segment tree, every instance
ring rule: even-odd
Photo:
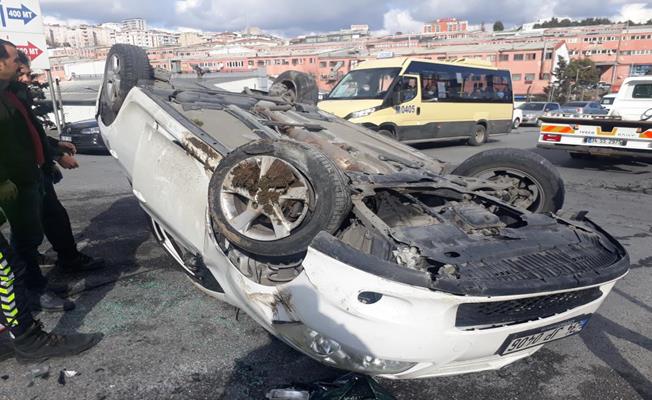
[[[502,22],[500,21],[495,21],[493,27],[493,31],[504,31],[504,26]]]
[[[557,66],[553,72],[553,79],[550,85],[543,90],[548,96],[552,95],[552,100],[562,104],[570,101],[573,97],[578,98],[581,93],[585,90],[594,87],[599,81],[600,75],[593,61],[587,58],[568,62],[563,58],[559,56]]]
[[[566,102],[568,90],[570,86],[570,82],[568,81],[566,72],[568,64],[565,58],[559,56],[558,58],[557,65],[552,74],[553,78],[548,86],[543,90],[552,101],[562,104]]]

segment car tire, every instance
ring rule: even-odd
[[[468,140],[468,144],[472,146],[478,146],[486,143],[488,139],[487,130],[485,126],[481,124],[476,124],[473,129],[472,135]]]
[[[104,124],[108,126],[113,122],[130,90],[142,80],[152,80],[154,76],[146,51],[141,47],[125,44],[117,44],[112,46],[107,56],[104,77],[99,102],[99,107],[100,115]]]
[[[286,140],[263,140],[247,144],[228,154],[219,164],[210,182],[209,191],[209,208],[214,231],[220,234],[235,246],[252,255],[272,257],[297,255],[305,251],[319,231],[334,233],[351,210],[351,200],[348,184],[344,175],[328,157],[309,145]]]
[[[381,129],[377,131],[378,134],[395,140],[399,140],[398,139],[394,131],[389,128],[385,128],[387,129]]]
[[[578,152],[569,152],[569,156],[574,159],[589,159],[593,158],[592,154],[588,153]]]
[[[518,118],[516,118],[513,122],[512,128],[515,129],[519,128],[519,127],[521,123],[520,119]]]
[[[276,78],[270,88],[269,93],[272,96],[280,97],[289,103],[300,103],[312,105],[316,105],[318,100],[318,89],[316,81],[311,75],[297,71],[285,71]]]
[[[526,208],[530,211],[540,213],[555,212],[562,208],[565,196],[564,183],[559,173],[551,163],[540,155],[526,150],[506,148],[483,151],[469,158],[451,172],[455,175],[480,178],[489,180],[508,179],[514,181],[514,192],[520,193],[505,200],[519,207]],[[530,198],[524,199],[522,193],[530,192]]]

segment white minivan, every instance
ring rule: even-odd
[[[650,118],[646,115],[646,111],[652,109],[652,76],[642,76],[638,77],[631,77],[626,79],[620,89],[611,107],[610,115],[615,116],[619,116],[626,120],[632,120],[637,121]]]

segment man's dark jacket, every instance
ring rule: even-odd
[[[27,104],[28,114],[41,139],[45,161],[40,172],[37,165],[34,147],[26,122],[21,112],[13,107],[6,98],[4,92],[0,92],[0,183],[8,179],[15,183],[19,187],[37,183],[41,178],[41,173],[50,174],[53,165],[52,154],[47,136],[44,131],[42,125],[36,118]],[[25,90],[24,85],[13,82],[7,90],[14,92],[22,101],[21,92]]]

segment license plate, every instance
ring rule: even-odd
[[[585,138],[585,142],[590,144],[607,145],[623,146],[626,145],[627,141],[622,139],[603,138],[595,137]]]
[[[60,136],[60,139],[61,141],[72,142],[72,137],[70,136],[62,136],[64,135]]]
[[[590,315],[584,315],[572,319],[555,324],[527,331],[509,335],[508,337],[498,350],[497,354],[504,355],[524,350],[531,347],[537,346],[573,335],[577,334],[587,325]]]

